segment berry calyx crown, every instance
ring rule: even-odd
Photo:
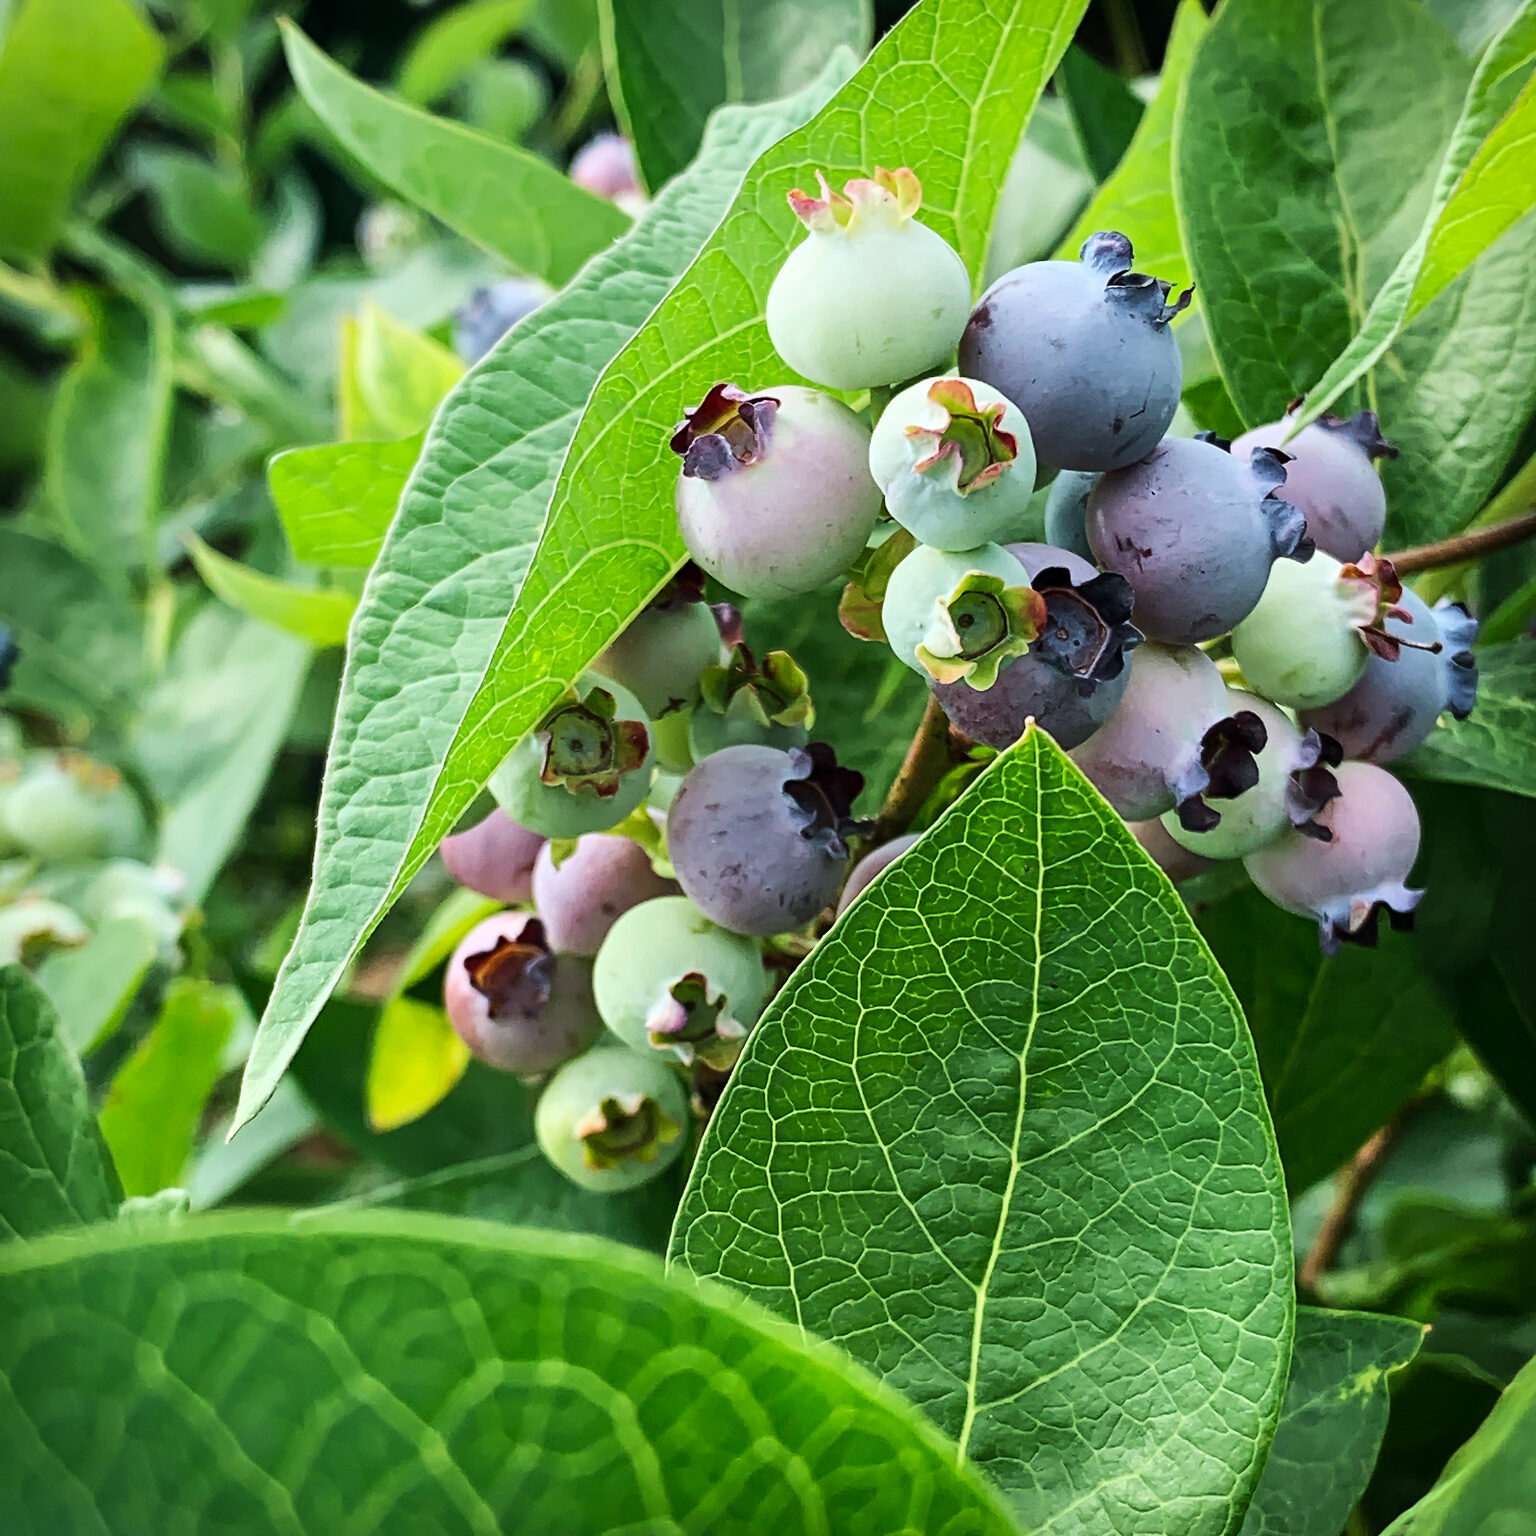
[[[665,990],[645,1021],[650,1044],[659,1049],[674,1048],[687,1066],[698,1060],[718,1070],[728,1070],[739,1057],[747,1032],[746,1026],[728,1014],[728,999],[717,990],[711,991],[706,975],[693,970],[676,979]]]
[[[898,228],[911,220],[920,209],[922,200],[920,180],[912,170],[904,167],[893,171],[877,166],[872,177],[848,179],[841,194],[833,191],[821,170],[816,173],[820,196],[813,196],[796,187],[788,195],[789,206],[810,232],[821,234],[855,234],[864,228]]]
[[[759,665],[750,648],[740,642],[733,647],[725,663],[706,667],[700,677],[702,703],[716,714],[743,713],[761,726],[811,726],[815,719],[806,674],[785,650],[768,652]]]
[[[683,459],[683,475],[712,480],[759,462],[769,449],[775,415],[780,402],[771,395],[750,395],[730,382],[721,382],[712,386],[698,406],[685,412],[670,440],[670,448]]]
[[[927,451],[912,467],[917,474],[942,474],[953,468],[954,488],[961,497],[998,479],[1017,460],[1018,436],[1000,426],[1007,408],[1001,400],[986,406],[979,405],[971,385],[961,377],[936,380],[926,392],[927,399],[946,414],[944,426],[908,425],[905,433]]]
[[[1067,568],[1058,566],[1041,569],[1030,582],[1045,604],[1045,618],[1033,652],[1048,665],[1076,679],[1080,695],[1090,696],[1101,682],[1115,679],[1124,669],[1126,653],[1145,639],[1141,630],[1129,622],[1135,597],[1127,578],[1112,572],[1101,573],[1080,584],[1074,584]]]
[[[1186,288],[1173,304],[1167,302],[1172,286],[1170,282],[1133,270],[1133,246],[1128,237],[1118,231],[1099,231],[1089,236],[1080,248],[1079,259],[1083,264],[1104,277],[1107,296],[1129,305],[1141,313],[1156,328],[1161,329],[1192,302],[1194,287]]]
[[[1398,459],[1400,450],[1381,435],[1378,413],[1368,409],[1363,409],[1346,418],[1330,412],[1319,413],[1312,424],[1332,434],[1343,437],[1352,442],[1372,460],[1377,458]],[[1301,396],[1290,402],[1285,413],[1287,419],[1294,418],[1304,406],[1305,397]]]
[[[1191,784],[1182,786],[1190,791],[1182,796],[1174,808],[1180,824],[1187,832],[1206,832],[1220,824],[1220,814],[1206,802],[1210,799],[1232,799],[1257,785],[1259,774],[1256,756],[1268,743],[1268,731],[1262,719],[1253,711],[1241,710],[1214,723],[1200,738],[1198,766],[1191,768]]]
[[[616,719],[617,705],[613,695],[600,687],[592,687],[584,697],[568,699],[549,713],[534,733],[543,746],[540,777],[545,786],[562,786],[572,794],[585,790],[603,799],[616,794],[625,776],[642,767],[649,750],[649,734],[643,721]]]
[[[915,655],[929,673],[940,684],[964,681],[980,692],[992,688],[1004,663],[1026,652],[1047,623],[1047,609],[1044,597],[1029,585],[1008,585],[1004,578],[980,571],[966,572],[949,596],[935,602],[933,618]]]
[[[584,1144],[584,1160],[589,1168],[601,1170],[616,1168],[627,1162],[654,1162],[662,1150],[682,1135],[682,1125],[665,1113],[653,1098],[641,1091],[633,1094],[605,1097],[574,1126],[574,1133]]]
[[[832,746],[815,741],[804,747],[789,750],[790,768],[782,789],[795,808],[801,837],[820,846],[829,855],[842,859],[849,855],[848,839],[865,829],[865,824],[852,817],[852,806],[864,787],[864,775],[838,764]]]
[[[491,949],[466,956],[463,964],[472,986],[487,1001],[489,1016],[494,1020],[538,1012],[548,1003],[553,983],[555,960],[547,941],[542,923],[536,918],[528,918],[516,939],[503,934],[497,938]]]
[[[1404,648],[1419,649],[1438,655],[1443,648],[1438,634],[1425,641],[1407,640],[1387,632],[1383,626],[1388,618],[1410,625],[1414,623],[1413,614],[1398,605],[1404,590],[1391,561],[1366,553],[1356,562],[1342,566],[1338,580],[1356,617],[1355,626],[1361,638],[1373,655],[1388,661],[1396,661]]]

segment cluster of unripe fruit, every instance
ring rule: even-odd
[[[1281,906],[1316,918],[1324,949],[1373,938],[1379,910],[1406,922],[1421,894],[1406,887],[1420,835],[1413,802],[1384,765],[1426,738],[1445,709],[1464,715],[1475,696],[1471,619],[1456,605],[1425,606],[1372,551],[1383,533],[1386,501],[1373,459],[1390,452],[1370,414],[1264,426],[1236,441],[1168,436],[1183,385],[1169,284],[1133,270],[1131,242],[1116,232],[1091,236],[1077,261],[1037,261],[1006,274],[974,305],[959,255],[920,221],[917,177],[907,169],[789,199],[809,233],[781,267],[766,304],[769,335],[786,365],[819,386],[715,384],[674,432],[679,530],[698,568],[746,599],[806,596],[847,577],[840,617],[861,638],[882,640],[926,682],[958,734],[1002,750],[1033,720],[1056,738],[1160,862],[1242,858],[1256,885]],[[783,652],[758,663],[740,642],[738,613],[704,604],[701,581],[684,577],[651,606],[500,767],[489,785],[507,819],[495,836],[549,838],[531,875],[535,915],[503,914],[472,934],[449,967],[448,1009],[472,1050],[497,1065],[532,1075],[557,1068],[538,1105],[539,1140],[555,1164],[589,1188],[618,1189],[654,1175],[683,1149],[690,1073],[695,1111],[707,1109],[768,995],[759,942],[800,930],[865,884],[911,840],[886,843],[849,874],[860,780],[810,737],[806,677]],[[1032,500],[1048,484],[1042,543]],[[842,397],[868,392],[870,422]],[[448,844],[461,875],[469,843]]]

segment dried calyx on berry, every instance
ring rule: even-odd
[[[1267,729],[1258,714],[1246,708],[1211,725],[1200,738],[1198,760],[1202,784],[1175,804],[1174,812],[1181,827],[1190,832],[1209,832],[1220,824],[1222,817],[1208,802],[1213,799],[1231,800],[1256,786],[1260,778],[1257,756],[1267,742]]]
[[[772,394],[749,395],[732,383],[723,382],[713,385],[698,406],[685,411],[670,440],[671,450],[682,458],[682,475],[714,480],[737,469],[759,462],[768,450],[772,436],[774,418],[781,401]]]

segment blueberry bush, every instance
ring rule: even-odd
[[[1515,1536],[1536,1531],[1536,993],[1529,956],[1536,803],[1536,0],[389,0],[0,0],[0,1511],[25,1533],[640,1532],[1112,1536]]]

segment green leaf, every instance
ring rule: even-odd
[[[119,1172],[126,1196],[144,1196],[181,1182],[205,1104],[221,1073],[221,1059],[232,1027],[244,1009],[243,1001],[234,989],[184,977],[171,983],[156,1024],[116,1073],[100,1116],[100,1127]]]
[[[1339,1536],[1370,1477],[1388,1422],[1387,1374],[1408,1365],[1418,1353],[1425,1331],[1421,1325],[1396,1318],[1302,1307],[1297,1312],[1295,1341],[1280,1423],[1239,1536]]]
[[[59,1035],[57,1018],[45,995],[18,965],[0,966],[0,1236],[31,1238],[60,1227],[112,1219],[122,1198],[117,1178],[90,1109],[77,1060]]]
[[[1180,99],[1196,49],[1208,27],[1202,0],[1181,0],[1171,31],[1158,90],[1117,169],[1100,188],[1057,251],[1058,259],[1075,259],[1084,239],[1099,229],[1119,230],[1131,237],[1139,269],[1161,277],[1180,289],[1188,285],[1191,271],[1183,249],[1173,188],[1173,141]]]
[[[1408,940],[1386,933],[1377,949],[1349,948],[1329,960],[1319,954],[1315,923],[1280,911],[1250,886],[1202,911],[1199,926],[1242,1004],[1256,1047],[1288,1183],[1297,1194],[1340,1165],[1419,1088],[1426,1074],[1454,1044],[1454,1016],[1416,965]]]
[[[291,72],[302,95],[339,142],[395,192],[518,269],[562,286],[589,257],[627,230],[630,218],[609,202],[582,189],[539,157],[388,97],[359,82],[326,57],[291,23],[283,24],[283,41]]]
[[[374,562],[423,443],[421,434],[395,442],[349,442],[294,449],[278,454],[268,466],[269,487],[295,558],[312,564],[367,567]]]
[[[838,46],[847,46],[861,56],[869,48],[872,21],[868,0],[759,0],[743,7],[734,0],[605,0],[603,10],[605,51],[611,88],[647,185],[657,189],[688,164],[698,150],[708,115],[720,104],[765,101],[797,91],[816,78]]]
[[[1216,354],[1237,410],[1248,424],[1277,419],[1289,401],[1310,389],[1364,321],[1370,300],[1420,225],[1437,159],[1455,124],[1470,68],[1440,23],[1414,0],[1229,0],[1214,18],[1191,66],[1176,135],[1175,182],[1182,232]]]
[[[464,362],[442,344],[395,321],[375,303],[365,302],[359,319],[344,321],[341,370],[338,382],[338,405],[341,433],[346,438],[389,440],[418,436],[424,430],[444,397],[465,372]]]
[[[368,1122],[375,1131],[388,1132],[415,1121],[442,1101],[460,1080],[471,1058],[467,1047],[452,1026],[443,1007],[413,998],[396,996],[386,1001],[375,1030],[366,1085]]]
[[[107,583],[99,572],[60,545],[0,525],[0,570],[5,571],[5,618],[22,652],[12,673],[7,704],[28,706],[85,728],[91,724],[123,718],[132,706],[143,676],[143,643],[141,617],[123,592]]]
[[[1529,0],[1481,57],[1440,168],[1431,204],[1420,233],[1378,291],[1356,334],[1311,390],[1299,421],[1310,420],[1333,404],[1380,359],[1396,335],[1479,256],[1536,204],[1536,179],[1530,172],[1536,145],[1536,0]]]
[[[74,188],[85,177],[125,116],[148,91],[161,66],[162,50],[158,37],[130,0],[23,0],[0,41],[0,257],[30,261],[45,255],[60,232]]]
[[[1245,1507],[1279,1411],[1292,1332],[1291,1247],[1283,1181],[1251,1046],[1234,999],[1177,897],[1115,816],[1042,731],[1033,727],[847,911],[790,980],[755,1031],[707,1130],[674,1229],[671,1260],[741,1291],[847,1350],[924,1408],[1005,1490],[1022,1530],[1093,1533],[1135,1529],[1146,1508],[1180,1536],[1221,1536]]]
[[[157,955],[159,944],[157,933],[147,921],[137,916],[122,915],[106,919],[84,945],[51,953],[38,968],[36,980],[51,1001],[59,1019],[62,1033],[76,1052],[86,1054],[117,1030]]]
[[[264,222],[251,201],[249,191],[240,173],[189,150],[164,146],[137,146],[129,159],[133,173],[148,192],[156,228],[171,249],[190,261],[231,268],[242,267],[249,261],[266,232]]]
[[[211,591],[226,603],[264,623],[317,646],[343,645],[357,601],[353,594],[342,589],[300,587],[255,570],[221,554],[190,533],[185,539],[191,559]]]
[[[1115,171],[1133,139],[1146,107],[1126,80],[1102,64],[1084,48],[1074,45],[1064,55],[1056,77],[1057,91],[1064,99],[1087,165],[1096,182],[1103,182]]]
[[[1527,639],[1482,648],[1476,652],[1479,675],[1478,704],[1465,721],[1443,720],[1432,736],[1401,763],[1402,771],[1423,778],[1497,789],[1524,796],[1536,796],[1536,644]]]
[[[1082,0],[994,8],[977,0],[925,0],[892,29],[859,72],[808,125],[761,155],[726,217],[669,293],[756,151],[809,110],[807,96],[767,109],[722,109],[718,148],[707,143],[697,166],[666,189],[634,236],[591,265],[582,282],[542,306],[445,401],[367,591],[343,692],[321,824],[317,872],[303,926],[280,975],[242,1087],[241,1115],[259,1107],[349,958],[400,889],[451,827],[499,761],[684,559],[672,509],[676,466],[664,443],[678,412],[720,378],[769,376],[776,365],[761,317],[768,287],[797,226],[783,193],[822,167],[836,181],[874,162],[927,166],[931,191],[925,217],[980,268],[991,211],[1027,114],[1082,14]],[[389,809],[363,839],[340,831],[387,777]],[[966,158],[932,158],[934,143],[967,142]],[[346,867],[345,889],[327,890],[328,870]],[[613,363],[608,359],[649,312],[650,317]],[[554,486],[555,456],[570,443]],[[573,324],[596,311],[605,324]]]
[[[69,544],[114,586],[127,588],[129,570],[151,563],[154,550],[153,527],[160,510],[160,490],[172,399],[172,326],[169,312],[161,308],[145,309],[122,297],[106,296],[93,306],[93,323],[80,352],[59,385],[50,419],[45,464],[47,493]]]
[[[427,108],[451,89],[472,66],[495,53],[498,47],[520,28],[532,7],[532,0],[470,0],[430,20],[405,52],[397,72],[395,90],[403,100]]]
[[[191,618],[176,643],[163,673],[145,697],[131,740],[136,759],[162,807],[157,849],[157,860],[180,871],[186,880],[185,899],[200,902],[240,838],[284,740],[309,664],[310,652],[302,641],[211,601]]]
[[[1475,1435],[1452,1457],[1432,1491],[1390,1525],[1382,1536],[1520,1536],[1536,1506],[1536,1363],[1534,1359],[1517,1374]]]
[[[0,1261],[0,1303],[11,1322],[0,1341],[6,1457],[0,1463],[0,1499],[31,1530],[285,1529],[293,1532],[396,1529],[581,1536],[622,1531],[775,1531],[787,1536],[1005,1536],[1011,1528],[993,1496],[909,1407],[828,1348],[811,1345],[727,1292],[668,1281],[652,1258],[600,1241],[394,1212],[286,1221],[270,1214],[192,1217],[126,1231],[114,1224],[83,1240],[14,1245]]]

